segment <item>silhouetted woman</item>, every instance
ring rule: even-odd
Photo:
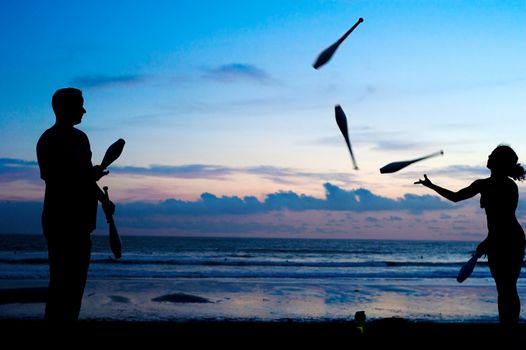
[[[478,255],[487,254],[489,267],[496,284],[498,296],[498,307],[500,324],[507,326],[517,324],[519,319],[520,311],[520,299],[517,291],[516,284],[519,277],[524,256],[525,242],[525,234],[515,215],[518,202],[518,188],[513,180],[523,180],[525,176],[525,170],[518,162],[518,158],[512,147],[500,145],[488,156],[487,167],[491,172],[490,178],[476,180],[471,185],[456,192],[435,185],[424,174],[424,180],[419,180],[414,184],[421,184],[432,189],[445,198],[454,202],[464,200],[480,194],[480,206],[485,209],[487,219],[488,235],[486,239],[478,245],[477,250]]]

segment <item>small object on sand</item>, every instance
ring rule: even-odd
[[[365,330],[365,326],[366,318],[365,311],[357,311],[355,314],[354,319],[356,326],[356,327],[362,335],[363,334]]]

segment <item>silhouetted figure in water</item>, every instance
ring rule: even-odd
[[[467,199],[480,194],[480,206],[485,209],[487,219],[488,235],[486,239],[478,245],[477,250],[478,255],[487,254],[489,267],[496,284],[498,295],[498,307],[500,323],[505,326],[512,326],[518,323],[520,312],[520,300],[516,285],[519,277],[524,256],[525,242],[525,234],[515,215],[519,197],[518,188],[513,180],[523,180],[525,176],[525,170],[518,162],[518,158],[512,147],[500,145],[488,156],[487,167],[491,172],[490,178],[476,180],[471,185],[456,192],[435,185],[424,174],[424,180],[419,180],[414,184],[421,184],[432,189],[445,198],[455,202]]]
[[[115,208],[112,202],[106,200],[104,194],[95,182],[108,173],[99,166],[92,166],[90,145],[87,135],[74,127],[81,122],[83,116],[86,112],[83,105],[84,101],[81,90],[73,88],[64,88],[56,91],[52,99],[52,105],[56,118],[55,124],[41,135],[37,144],[37,156],[41,177],[46,183],[42,220],[43,232],[47,240],[50,276],[47,301],[45,311],[45,319],[54,322],[70,322],[78,319],[91,256],[91,232],[95,229],[98,200],[103,203],[104,208],[113,212]]]

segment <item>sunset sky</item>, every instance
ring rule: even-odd
[[[35,146],[40,134],[55,122],[50,99],[56,89],[70,86],[82,89],[87,113],[78,127],[90,136],[94,165],[99,163],[107,147],[119,137],[127,141],[123,154],[100,184],[107,185],[117,206],[116,221],[122,234],[149,234],[329,238],[444,239],[479,240],[486,234],[484,211],[479,208],[478,197],[455,205],[438,198],[431,190],[412,184],[425,173],[438,184],[456,190],[489,173],[485,166],[488,154],[501,142],[514,147],[521,161],[526,162],[526,140],[524,132],[526,113],[526,1],[396,0],[360,1],[185,1],[19,1],[9,0],[0,2],[0,189],[0,233],[40,233],[40,213],[44,188],[36,163]],[[364,20],[326,65],[317,70],[311,66],[319,53],[342,35],[361,16]],[[360,170],[354,170],[342,136],[334,119],[334,106],[340,104],[346,113],[353,150]],[[444,155],[417,163],[394,174],[379,174],[379,168],[392,161],[412,159],[444,149]],[[519,183],[522,198],[517,215],[526,224],[526,187]],[[101,216],[97,232],[108,230]]]

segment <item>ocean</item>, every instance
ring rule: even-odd
[[[94,235],[92,259],[80,318],[139,320],[238,319],[265,320],[300,319],[350,319],[356,311],[365,311],[369,318],[400,317],[418,320],[448,321],[497,321],[496,291],[485,258],[480,259],[472,275],[462,284],[455,281],[458,271],[476,249],[477,242],[383,240],[283,239],[249,238],[147,237],[123,236],[123,256],[119,261],[112,257],[107,237]],[[45,286],[48,278],[47,254],[44,238],[39,235],[1,235],[0,240],[0,288]],[[39,318],[44,304],[0,304],[0,318]],[[524,266],[518,283],[521,299],[525,299],[526,286]]]

